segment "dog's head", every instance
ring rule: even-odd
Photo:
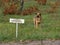
[[[37,15],[38,16],[40,17],[41,15],[42,14],[38,12]]]

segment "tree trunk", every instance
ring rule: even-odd
[[[24,3],[24,0],[20,0],[20,7],[19,11],[22,12]]]

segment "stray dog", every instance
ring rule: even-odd
[[[37,14],[33,19],[34,23],[34,27],[38,28],[38,27],[41,22],[41,13],[37,13]]]

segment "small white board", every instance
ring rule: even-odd
[[[24,23],[24,19],[20,19],[10,18],[10,23]]]

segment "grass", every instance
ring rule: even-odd
[[[47,39],[60,39],[60,12],[59,14],[60,9],[57,13],[51,14],[47,14],[49,13],[42,12],[42,22],[38,28],[39,29],[34,28],[33,20],[33,16],[34,18],[35,14],[25,16],[15,15],[8,15],[4,16],[2,12],[2,8],[0,11],[0,42],[3,42],[1,41],[5,42],[12,41],[16,40],[15,33],[15,24],[9,22],[9,19],[12,18],[21,18],[25,19],[25,23],[23,24],[19,24],[19,28],[18,33],[19,33],[18,38],[18,40],[34,40]],[[41,9],[44,10],[48,8],[48,5],[44,6],[39,5],[41,6],[39,6],[36,4],[40,10]],[[31,5],[28,1],[26,4],[25,2],[24,8],[28,8],[30,4],[31,7],[32,3]],[[33,6],[35,3],[34,1]],[[32,0],[31,2],[33,2]],[[55,15],[56,15],[56,16],[55,17]]]

